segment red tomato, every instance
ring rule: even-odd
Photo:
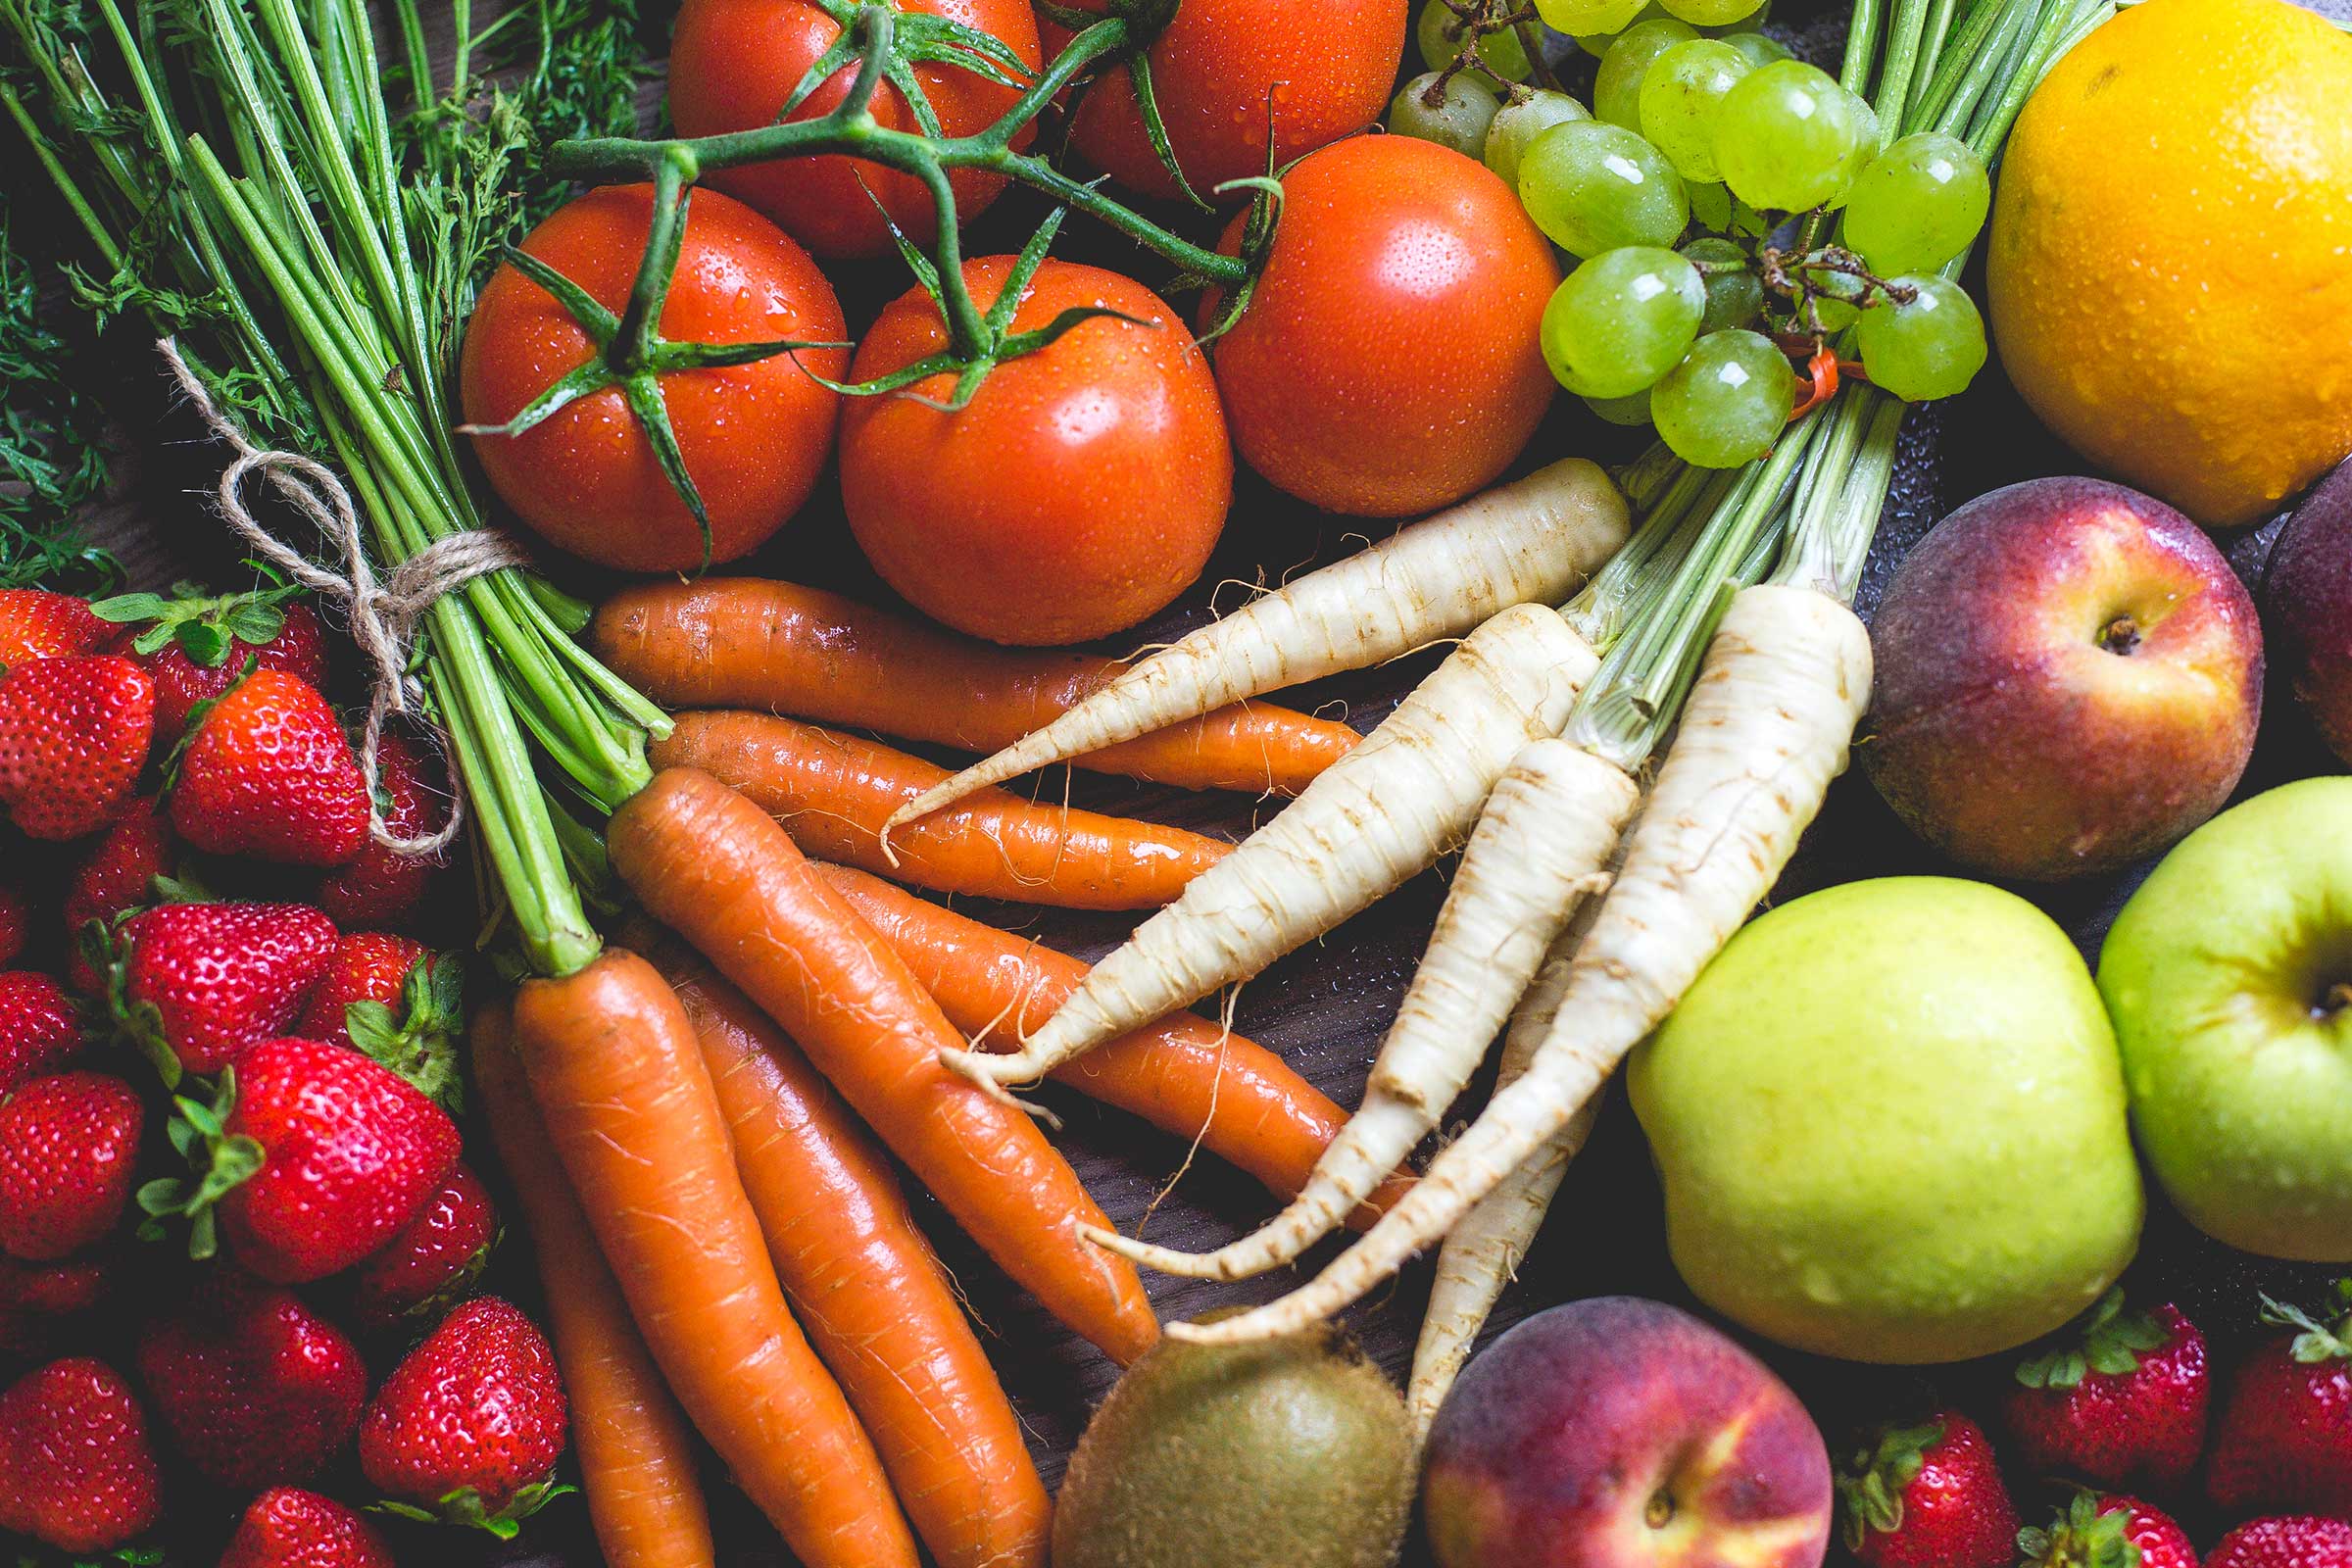
[[[1195,190],[1206,198],[1215,184],[1268,171],[1269,105],[1274,134],[1273,164],[1278,169],[1309,151],[1364,129],[1382,113],[1394,84],[1406,34],[1407,0],[1181,0],[1169,24],[1148,51],[1152,87],[1172,148]],[[1132,189],[1167,198],[1178,191],[1150,144],[1126,66],[1121,64],[1086,90],[1074,116],[1072,143],[1087,160]],[[1073,0],[1077,11],[1103,12],[1106,0]],[[1049,41],[1057,46],[1069,35],[1049,25]]]
[[[805,74],[841,33],[839,24],[809,0],[687,0],[677,18],[668,64],[668,106],[678,134],[697,137],[768,125]],[[926,246],[936,235],[936,211],[926,188],[912,176],[864,161],[829,156],[784,160],[710,172],[706,181],[752,204],[821,257],[860,257],[887,254],[894,248],[876,198],[910,238]],[[957,66],[919,64],[912,70],[947,135],[969,134],[992,124],[1020,95],[1003,84]],[[899,0],[899,10],[946,17],[1003,39],[1034,73],[1041,62],[1038,30],[1028,0]],[[951,177],[960,216],[967,220],[994,200],[1004,180],[976,171],[956,171]],[[818,117],[839,105],[856,74],[851,65],[822,84],[792,113],[794,121]],[[898,89],[884,82],[870,107],[879,124],[904,131],[918,128],[910,108]]]
[[[844,417],[841,474],[846,511],[856,538],[880,574],[910,603],[948,625],[1006,644],[1045,645],[1086,641],[1129,626],[1164,605],[1200,573],[1221,531],[1231,495],[1232,460],[1208,367],[1175,312],[1140,283],[1106,270],[1047,259],[1010,322],[1014,332],[1042,327],[1069,307],[1102,305],[1156,324],[1156,329],[1103,318],[1082,323],[1043,350],[996,367],[967,407],[952,415],[904,394],[852,399]],[[939,310],[918,288],[889,305],[859,347],[853,373],[860,381],[887,374],[947,346]],[[984,311],[1001,292],[1013,259],[993,256],[964,263],[964,276]],[[943,373],[906,390],[944,401],[954,380]]]
[[[1311,154],[1283,176],[1285,196],[1269,261],[1242,320],[1213,346],[1214,372],[1237,445],[1245,460],[1276,486],[1328,511],[1380,517],[1423,513],[1476,491],[1500,474],[1533,434],[1556,389],[1537,341],[1542,312],[1561,276],[1552,252],[1510,189],[1478,162],[1433,143],[1392,134],[1352,138]],[[1223,236],[1222,249],[1237,254],[1245,219],[1237,216]],[[1202,306],[1202,322],[1215,319],[1223,304],[1213,293]]]
[[[705,559],[699,526],[660,466],[648,437],[617,388],[583,396],[520,436],[478,435],[474,446],[493,487],[526,523],[552,544],[591,561],[630,570],[691,570]],[[660,380],[681,456],[710,517],[712,562],[739,558],[769,538],[808,498],[833,445],[840,398],[810,375],[840,379],[847,351],[830,347],[778,356],[738,367],[667,372]],[[749,208],[722,194],[701,190],[690,199],[681,255],[659,326],[667,340],[723,343],[781,339],[840,343],[847,329],[833,289],[802,247]],[[461,364],[461,397],[469,422],[503,423],[596,351],[592,338],[560,303],[510,266],[493,274],[468,324]],[[521,245],[616,314],[623,308],[647,241],[652,212],[651,185],[596,188],[556,211]]]

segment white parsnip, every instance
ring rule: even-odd
[[[1525,1075],[1499,1092],[1474,1124],[1377,1225],[1312,1282],[1280,1299],[1214,1323],[1169,1326],[1170,1336],[1205,1343],[1234,1343],[1296,1332],[1357,1300],[1415,1253],[1440,1239],[1559,1132],[1682,995],[1771,888],[1846,757],[1870,686],[1868,633],[1843,604],[1810,589],[1764,584],[1737,596],[1711,643],[1649,800],[1627,839],[1625,862],[1575,956],[1559,1013]]]
[[[1304,1189],[1266,1226],[1216,1250],[1195,1254],[1107,1235],[1097,1239],[1132,1259],[1167,1273],[1238,1280],[1286,1264],[1343,1223],[1435,1127],[1466,1084],[1557,936],[1586,895],[1606,885],[1603,872],[1640,793],[1624,770],[1560,738],[1531,742],[1512,760],[1472,834],[1417,972],[1375,1060],[1361,1106],[1321,1155]]]
[[[1411,524],[1360,553],[1304,575],[1145,659],[1018,743],[962,770],[892,814],[889,829],[936,810],[978,789],[1199,716],[1228,704],[1342,671],[1373,665],[1472,629],[1515,604],[1561,604],[1625,542],[1630,524],[1627,504],[1605,472],[1588,460],[1566,459]]]
[[[950,1052],[949,1064],[983,1083],[1028,1083],[1082,1053],[1255,973],[1281,956],[1326,932],[1421,871],[1469,833],[1495,781],[1528,741],[1556,733],[1598,661],[1589,645],[1551,609],[1530,604],[1504,611],[1474,631],[1362,744],[1320,774],[1290,806],[1134,931],[1015,1053]]]

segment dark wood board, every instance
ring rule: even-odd
[[[1277,1051],[1337,1099],[1351,1105],[1438,908],[1444,879],[1434,872],[1242,989],[1232,1010],[1236,1028]],[[1593,1140],[1569,1176],[1543,1236],[1488,1333],[1564,1298],[1625,1291],[1693,1304],[1666,1260],[1660,1201],[1638,1127],[1615,1092]],[[235,562],[202,505],[216,461],[171,409],[136,334],[116,334],[106,345],[126,426],[157,435],[134,446],[122,494],[97,525],[143,586],[193,574],[230,581]],[[1903,554],[1951,506],[2006,482],[2082,467],[2034,421],[1994,367],[1964,397],[1915,415],[1860,600],[1867,615]],[[1065,1122],[1060,1144],[1122,1230],[1197,1249],[1239,1234],[1271,1211],[1262,1189],[1132,1119],[1050,1088],[1043,1096]],[[931,1231],[974,1307],[1050,1485],[1115,1371],[1102,1355],[1062,1332],[996,1272],[924,1197],[917,1198]],[[1311,514],[1244,474],[1223,545],[1200,585],[1116,651],[1159,640],[1238,602],[1244,587],[1353,550],[1368,526]],[[2257,1291],[2308,1289],[2324,1274],[2242,1259],[2197,1237],[2156,1199],[2133,1286],[2175,1294],[2226,1343],[2251,1321]],[[1839,781],[1775,899],[1859,876],[1950,870],[1907,834],[1856,774]],[[1758,1347],[1805,1396],[1831,1438],[1918,1396],[1926,1385],[1982,1407],[2003,1371],[1979,1364],[1929,1374],[1845,1367]],[[832,487],[747,567],[889,601],[847,539]],[[399,1538],[402,1562],[441,1559],[584,1568],[598,1559],[579,1505],[561,1501],[504,1548],[421,1532]],[[1239,838],[1271,808],[1236,797],[1160,791],[1079,775],[1074,800]],[[1428,1283],[1426,1260],[1349,1317],[1368,1351],[1401,1381]],[[2274,691],[2257,758],[2240,794],[2335,766],[2285,693]],[[1320,684],[1302,697],[1369,728],[1435,661],[1427,656]],[[2060,919],[2089,956],[2139,873],[2054,888],[2018,888]],[[1090,959],[1115,946],[1128,920],[998,906],[977,912]],[[1530,449],[1530,463],[1568,453],[1629,457],[1635,445],[1565,399]],[[1237,1287],[1150,1277],[1153,1302],[1169,1319],[1280,1293],[1298,1277],[1287,1272]],[[723,1562],[748,1568],[790,1561],[742,1498],[718,1487]],[[209,1563],[222,1528],[220,1507],[180,1489],[173,1560]],[[1800,2],[1787,6],[1774,27],[1818,58],[1835,58],[1842,13]],[[1012,249],[1042,210],[1018,191],[976,224],[968,253]],[[1057,250],[1159,280],[1165,269],[1079,222]],[[887,267],[837,270],[854,331],[902,286]],[[2224,541],[2241,574],[2258,591],[2276,522]],[[494,1277],[518,1298],[534,1294],[514,1236]],[[1466,1117],[1487,1092],[1482,1080],[1455,1113]],[[2328,0],[2317,9],[2352,16],[2352,0]],[[646,90],[649,119],[659,104],[659,77]],[[1318,1267],[1335,1250],[1327,1244],[1301,1266]]]

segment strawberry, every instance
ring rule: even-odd
[[[1844,1538],[1850,1549],[1871,1568],[2010,1568],[2020,1521],[1983,1430],[1961,1413],[1947,1409],[1919,1426],[1886,1428],[1838,1474],[1838,1489]]]
[[[2199,1568],[2198,1556],[2182,1529],[2168,1516],[2135,1497],[2080,1492],[2049,1527],[2020,1531],[2015,1543],[2028,1568]]]
[[[385,1329],[408,1317],[423,1315],[458,1298],[479,1274],[498,1236],[498,1214],[480,1179],[461,1160],[421,1211],[388,1246],[359,1265],[354,1274],[353,1320],[366,1329]]]
[[[30,933],[31,911],[29,902],[20,886],[0,882],[0,966],[12,963],[22,956]]]
[[[344,936],[294,1032],[308,1038],[351,1046],[402,1075],[446,1108],[457,1109],[460,1090],[455,1042],[463,1028],[463,968],[454,955],[433,955],[409,937],[364,931]]]
[[[2209,1398],[2209,1378],[2204,1336],[2170,1302],[2145,1313],[2125,1312],[2123,1293],[2116,1289],[2099,1302],[2067,1345],[2019,1365],[2004,1410],[2024,1463],[2038,1472],[2067,1474],[2111,1487],[2140,1486],[2163,1493],[2189,1476],[2203,1450]]]
[[[345,925],[391,926],[407,920],[427,896],[437,872],[447,864],[447,852],[424,856],[402,855],[369,837],[356,858],[323,876],[314,895],[320,907]],[[402,839],[415,839],[438,829],[450,819],[446,786],[418,749],[401,735],[385,733],[377,749],[377,777],[382,816],[387,829]]]
[[[107,984],[118,1027],[153,1058],[171,1087],[182,1071],[207,1074],[223,1069],[254,1043],[281,1034],[292,1024],[333,956],[339,934],[326,916],[301,906],[245,904],[166,904],[135,916],[123,925],[115,947]]]
[[[0,667],[10,668],[36,660],[95,653],[108,639],[111,629],[85,601],[69,595],[34,589],[0,589]]]
[[[94,605],[91,612],[108,622],[140,628],[127,642],[126,651],[140,659],[158,683],[157,732],[167,739],[177,739],[195,708],[218,700],[248,668],[285,671],[316,687],[324,687],[328,672],[325,631],[315,612],[282,586],[214,598],[195,597],[186,584],[172,598],[143,593],[124,594]]]
[[[148,1324],[137,1347],[137,1369],[164,1431],[196,1471],[222,1487],[245,1490],[303,1481],[319,1470],[353,1434],[368,1392],[368,1371],[353,1342],[284,1287],[266,1285],[225,1266],[209,1273],[188,1299]]]
[[[2265,1298],[2265,1321],[2291,1330],[2259,1348],[2240,1365],[2217,1423],[2206,1477],[2208,1494],[2226,1512],[2307,1512],[2352,1517],[2352,1316],[2329,1329],[2297,1309]],[[2337,1286],[2352,1305],[2352,1281]]]
[[[155,696],[152,679],[132,661],[106,654],[36,660],[17,666],[0,681],[0,796],[21,831],[38,840],[75,839],[105,827],[128,795],[146,759],[153,730]]]
[[[357,760],[332,709],[314,686],[282,670],[256,670],[191,720],[170,803],[172,822],[188,845],[207,853],[251,856],[277,862],[325,867],[342,864],[357,856],[368,841],[368,796]]]
[[[0,1530],[14,1530],[68,1552],[96,1553],[121,1545],[153,1526],[160,1511],[160,1482],[142,1412],[126,1380],[106,1363],[86,1357],[54,1361],[26,1374],[0,1396]]]
[[[2205,1568],[2352,1568],[2352,1521],[2315,1516],[2269,1517],[2247,1522],[2227,1535],[2206,1559]]]
[[[386,1246],[418,1215],[460,1154],[459,1131],[446,1113],[399,1076],[348,1048],[283,1037],[251,1047],[225,1071],[210,1105],[180,1097],[174,1142],[198,1168],[197,1178],[155,1181],[140,1190],[139,1200],[150,1216],[181,1215],[194,1221],[190,1251],[201,1258],[214,1250],[217,1225],[244,1268],[268,1281],[295,1285],[340,1272]]]
[[[363,1417],[358,1446],[367,1480],[389,1494],[392,1512],[478,1525],[503,1538],[515,1534],[515,1523],[564,1490],[551,1485],[552,1471],[566,1442],[567,1407],[553,1353],[537,1326],[510,1302],[486,1296],[461,1305],[391,1372]]]
[[[86,1312],[104,1302],[114,1282],[115,1258],[102,1252],[36,1264],[0,1256],[0,1311],[54,1318]]]
[[[93,922],[109,929],[126,912],[156,902],[156,879],[172,877],[178,865],[178,846],[159,802],[145,799],[124,809],[76,870],[69,884],[63,907],[71,956],[68,976],[76,991],[89,996],[101,992],[103,984],[85,950],[90,946]]]
[[[32,1077],[53,1072],[75,1054],[82,1044],[81,1024],[74,1005],[62,985],[50,976],[28,971],[0,972],[0,1095]]]
[[[62,1258],[96,1243],[112,1229],[129,1198],[144,1111],[137,1094],[122,1079],[99,1073],[75,1071],[34,1079],[15,1089],[0,1106],[0,1250],[19,1259],[41,1262]]]
[[[261,1493],[247,1508],[220,1562],[219,1568],[395,1568],[395,1559],[383,1540],[361,1515],[333,1499],[295,1488],[279,1487]]]

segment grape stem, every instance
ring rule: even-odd
[[[1527,50],[1528,28],[1539,20],[1533,4],[1514,5],[1512,0],[1441,0],[1454,18],[1442,31],[1447,42],[1461,45],[1453,58],[1437,72],[1429,85],[1420,96],[1423,104],[1433,110],[1443,107],[1446,88],[1456,75],[1472,69],[1492,81],[1497,90],[1516,102],[1522,90],[1495,71],[1486,59],[1481,45],[1494,34],[1509,32],[1519,39],[1532,65],[1540,62],[1540,48]]]

